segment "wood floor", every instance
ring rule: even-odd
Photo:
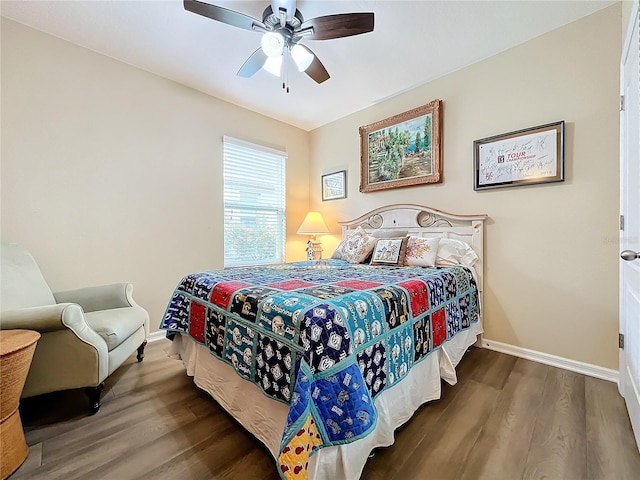
[[[459,382],[454,388],[444,384],[442,398],[423,406],[407,424],[397,431],[396,442],[392,447],[378,450],[368,462],[361,478],[365,480],[526,479],[569,480],[604,479],[640,479],[640,459],[624,404],[615,384],[483,349],[471,348],[459,366]],[[136,364],[134,356],[107,381],[101,411],[93,417],[84,416],[89,404],[82,391],[63,392],[24,400],[20,408],[30,453],[26,463],[12,476],[12,480],[99,479],[254,480],[278,480],[275,463],[266,449],[223,411],[213,400],[194,385],[180,362],[166,357],[167,340],[148,344],[144,363]]]

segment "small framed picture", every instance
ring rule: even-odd
[[[346,170],[340,171],[328,174],[322,175],[322,200],[325,201],[346,198]]]

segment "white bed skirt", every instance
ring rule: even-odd
[[[321,449],[311,457],[309,464],[309,480],[358,480],[369,455],[374,448],[388,446],[394,443],[394,431],[409,420],[415,411],[426,402],[441,398],[441,378],[453,385],[457,381],[455,368],[468,348],[476,342],[476,338],[482,331],[480,322],[461,332],[412,368],[408,375],[391,389],[386,390],[376,398],[375,405],[379,415],[376,427],[371,434],[353,443]],[[267,447],[275,459],[278,458],[282,433],[285,427],[289,409],[287,405],[271,399],[263,394],[259,387],[241,378],[232,366],[216,359],[205,346],[196,343],[188,336],[176,335],[169,351],[169,356],[182,360],[188,375],[193,377],[196,385],[207,392],[242,425]]]

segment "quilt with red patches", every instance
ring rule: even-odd
[[[415,365],[459,332],[479,320],[478,290],[470,270],[462,266],[435,267],[431,268],[354,265],[337,259],[267,266],[237,268],[195,273],[184,277],[175,289],[160,326],[170,339],[176,332],[187,334],[208,348],[211,354],[232,366],[241,377],[258,385],[267,396],[290,405],[287,424],[283,433],[278,467],[282,478],[287,480],[306,478],[308,459],[318,448],[351,442],[369,434],[375,427],[378,415],[373,401],[379,394],[402,380]]]

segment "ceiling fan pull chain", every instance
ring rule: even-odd
[[[284,76],[283,83],[283,88],[286,92],[288,95],[289,91],[289,63],[290,63],[289,59],[290,57],[288,48],[287,47],[283,53],[284,69],[283,78]]]
[[[290,63],[287,59],[286,72],[286,84],[287,82],[286,90],[287,95],[289,92],[289,63]]]
[[[287,68],[287,64],[286,57],[285,52],[286,54],[286,48],[284,48],[282,54],[283,61],[282,74],[282,89],[286,91],[286,86]]]

